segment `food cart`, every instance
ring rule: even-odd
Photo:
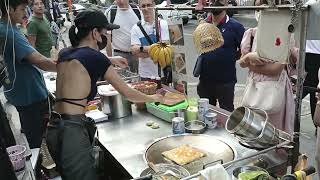
[[[294,168],[299,154],[299,138],[298,133],[290,140],[271,147],[259,149],[248,146],[241,145],[236,137],[226,131],[225,127],[225,123],[230,113],[216,107],[210,106],[211,110],[217,113],[219,125],[216,129],[208,129],[202,134],[193,134],[173,135],[171,124],[156,117],[147,112],[138,111],[133,107],[132,115],[116,119],[111,119],[97,124],[99,135],[99,143],[104,153],[104,172],[103,176],[119,179],[128,179],[135,178],[148,174],[148,162],[153,161],[154,164],[166,163],[161,157],[162,151],[174,148],[185,143],[192,144],[195,146],[209,148],[205,150],[212,154],[218,154],[219,156],[191,167],[187,167],[191,175],[197,175],[199,170],[206,168],[206,166],[212,163],[223,163],[230,175],[235,167],[239,166],[260,164],[271,173],[277,174],[280,166],[284,169],[288,167]],[[294,132],[300,132],[300,115],[301,105],[304,68],[304,57],[306,36],[307,14],[308,10],[307,6],[303,6],[301,1],[296,0],[293,5],[283,6],[261,6],[257,7],[253,6],[233,7],[205,7],[202,11],[209,11],[213,9],[261,10],[266,9],[272,9],[276,10],[287,9],[291,10],[294,18],[293,25],[295,29],[299,29],[298,37],[299,37],[300,59],[297,67],[298,71]],[[151,120],[158,123],[160,128],[156,129],[152,129],[146,126],[146,123]],[[277,154],[277,150],[284,147],[286,149],[290,158]],[[166,6],[161,8],[156,8],[155,15],[157,21],[158,16],[157,10],[172,10],[174,9]],[[194,10],[194,7],[178,7],[174,10]]]

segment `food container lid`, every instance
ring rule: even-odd
[[[112,85],[101,85],[97,87],[98,91],[98,95],[99,94],[103,96],[114,96],[119,94],[119,92],[117,90],[116,91]]]

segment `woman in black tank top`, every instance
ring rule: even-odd
[[[65,49],[60,52],[58,64],[57,87],[56,91],[57,101],[55,107],[55,112],[52,113],[47,134],[47,145],[61,175],[63,180],[96,180],[97,178],[93,155],[92,144],[96,129],[94,123],[84,115],[86,103],[95,97],[97,90],[96,83],[99,78],[105,79],[121,94],[131,101],[136,102],[160,102],[162,98],[160,95],[147,96],[129,87],[114,70],[109,59],[99,51],[106,47],[107,43],[106,32],[113,29],[119,28],[119,26],[108,23],[107,19],[101,11],[83,11],[78,14],[74,21],[76,23],[69,29],[69,36],[72,46],[71,48]]]

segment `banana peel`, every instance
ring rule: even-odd
[[[302,178],[304,180],[312,180],[312,177],[310,176],[306,176],[306,178],[304,174],[303,176],[303,171],[300,171],[308,167],[308,158],[306,154],[301,154],[298,158],[298,162],[294,170],[295,170],[296,174],[296,175],[298,178]]]

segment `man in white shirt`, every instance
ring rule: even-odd
[[[129,4],[129,0],[116,0],[116,5],[112,5],[105,13],[110,23],[114,23],[120,25],[120,28],[112,31],[111,36],[108,37],[108,39],[112,39],[112,43],[107,43],[113,47],[107,47],[107,53],[110,58],[112,55],[112,48],[113,50],[113,56],[122,56],[128,60],[129,67],[132,72],[138,72],[138,62],[135,56],[133,56],[130,49],[131,45],[130,41],[131,37],[130,32],[134,24],[136,24],[141,18],[140,11],[137,6],[133,4]]]
[[[318,76],[318,71],[320,67],[320,40],[307,40],[306,45],[305,65],[305,70],[307,73],[307,75],[304,82],[304,86],[307,86],[316,88],[318,84],[319,81]],[[317,101],[316,97],[315,92],[310,92],[304,89],[303,93],[303,97],[304,97],[308,94],[310,94],[310,103],[311,113],[312,117],[314,117],[315,109]]]
[[[158,65],[153,62],[148,53],[150,46],[150,44],[136,23],[131,30],[131,49],[133,54],[139,58],[139,74],[142,80],[151,80],[159,77],[158,69]],[[154,8],[155,4],[154,0],[139,0],[139,6],[143,14],[144,19],[141,22],[141,24],[146,33],[150,38],[153,42],[152,44],[157,42],[155,29]],[[162,42],[169,42],[169,34],[168,25],[166,21],[160,20],[159,26],[160,30],[160,35]]]

